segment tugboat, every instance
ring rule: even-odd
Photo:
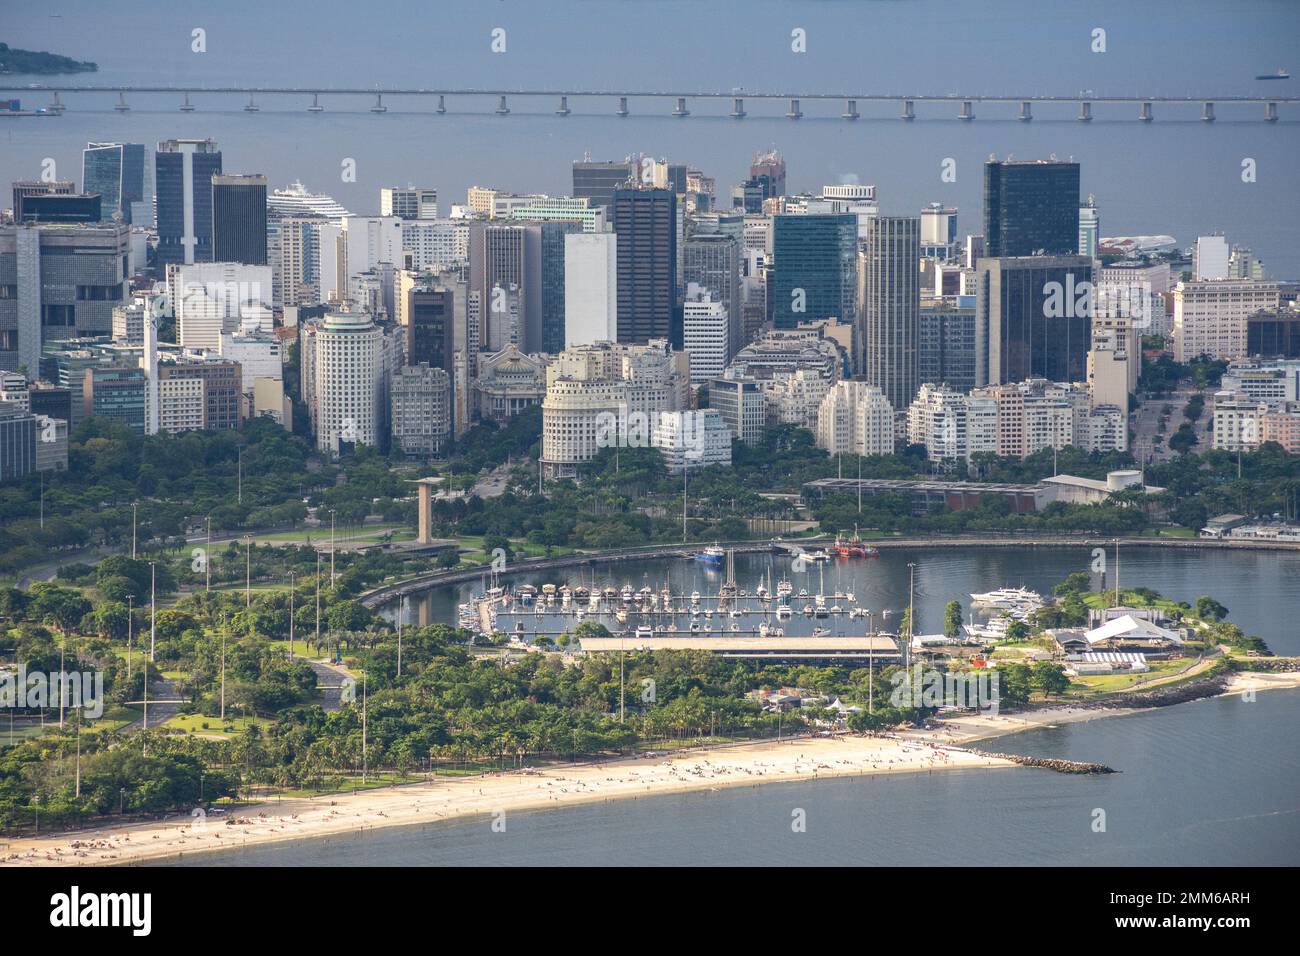
[[[837,534],[832,550],[839,558],[860,558],[875,557],[879,555],[879,550],[864,543],[860,537],[855,526],[853,538],[845,538],[841,534]]]

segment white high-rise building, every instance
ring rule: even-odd
[[[865,456],[891,454],[895,449],[894,410],[879,388],[859,381],[840,381],[826,394],[819,407],[817,419],[817,445],[832,454],[847,453]]]
[[[617,236],[612,233],[584,233],[565,234],[565,348],[617,340]]]
[[[180,346],[186,349],[219,350],[222,333],[238,330],[244,317],[256,318],[265,331],[271,331],[272,269],[268,266],[216,262],[168,266],[167,284],[175,316]]]
[[[1257,312],[1279,310],[1281,302],[1280,286],[1277,282],[1249,280],[1179,282],[1174,291],[1174,318],[1173,323],[1174,357],[1177,362],[1187,362],[1201,355],[1232,361],[1245,358],[1247,353],[1247,319]]]
[[[709,291],[692,282],[688,287],[684,304],[683,327],[683,347],[690,359],[690,381],[696,385],[702,385],[723,375],[728,361],[731,338],[730,318],[724,305]]]
[[[409,186],[405,187],[380,187],[380,217],[395,217],[405,220],[433,220],[438,218],[437,190],[432,188]]]
[[[949,463],[970,460],[973,455],[984,452],[994,453],[997,447],[998,403],[992,398],[961,393],[945,386],[927,383],[922,385],[907,414],[908,443],[926,446],[928,460]]]
[[[652,441],[663,456],[667,470],[674,475],[683,471],[712,466],[731,464],[732,432],[716,409],[686,410],[660,413]]]
[[[451,433],[451,382],[447,372],[440,368],[430,368],[425,362],[419,365],[403,367],[393,378],[390,394],[391,400],[391,436],[395,446],[400,447],[405,455],[417,457],[430,457],[440,453]]]
[[[1226,237],[1219,235],[1198,237],[1195,249],[1193,278],[1196,282],[1220,280],[1229,278],[1230,249]]]
[[[1078,254],[1096,259],[1100,235],[1099,211],[1093,196],[1089,195],[1087,202],[1079,208],[1078,243]]]
[[[543,402],[542,461],[544,475],[553,478],[575,477],[581,464],[594,458],[603,446],[650,447],[660,413],[681,410],[686,383],[680,356],[672,351],[666,340],[652,340],[645,345],[630,345],[605,341],[566,349],[547,367],[547,391]]]
[[[1262,441],[1264,419],[1269,412],[1268,404],[1248,397],[1244,394],[1223,390],[1215,393],[1213,405],[1213,448],[1228,451],[1254,451]]]
[[[284,359],[282,342],[273,334],[264,332],[250,324],[236,332],[222,332],[219,351],[223,358],[239,363],[242,377],[241,389],[246,394],[251,394],[258,379],[263,378],[282,382]]]
[[[329,312],[315,332],[313,345],[315,417],[318,448],[338,456],[344,443],[378,446],[383,404],[387,397],[384,393],[384,335],[367,314],[350,312]]]

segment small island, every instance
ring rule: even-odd
[[[45,52],[36,52],[11,48],[6,43],[0,42],[0,75],[26,74],[49,75],[97,71],[97,64],[89,61],[83,62],[75,60],[69,57]]]

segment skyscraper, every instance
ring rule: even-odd
[[[613,233],[573,233],[565,236],[566,278],[565,315],[565,347],[590,344],[600,341],[614,341],[617,335],[617,238]]]
[[[540,351],[542,340],[542,233],[538,225],[500,221],[471,224],[469,232],[469,294],[478,296],[479,310],[477,336],[472,329],[470,338],[480,351],[497,351],[509,344],[514,344],[527,353]]]
[[[740,243],[731,236],[720,233],[695,234],[683,242],[683,278],[687,288],[693,283],[713,292],[713,296],[722,306],[728,316],[729,330],[727,361],[745,344],[742,340],[742,302],[740,290],[740,271],[741,252]]]
[[[1051,159],[1024,161],[990,161],[985,164],[984,213],[985,255],[992,258],[1043,255],[1072,255],[1077,253],[1079,240],[1079,216],[1080,168],[1078,163]]]
[[[1080,382],[1086,380],[1086,364],[1092,338],[1092,259],[1080,255],[980,259],[976,279],[977,294],[976,325],[977,337],[976,376],[978,385],[1014,383],[1030,378],[1045,378],[1054,382]]]
[[[756,155],[750,169],[750,179],[759,181],[764,187],[764,199],[784,196],[786,188],[786,165],[783,158],[775,149]]]
[[[668,338],[677,349],[682,343],[680,321],[676,321],[676,197],[670,190],[657,188],[618,188],[613,193],[613,224],[617,239],[617,317],[619,342],[644,344],[651,339]]]
[[[214,175],[211,180],[213,233],[212,244],[214,261],[261,265],[267,265],[267,206],[266,199],[267,181],[263,175]]]
[[[83,152],[83,190],[100,194],[102,220],[111,220],[119,215],[123,222],[134,223],[132,205],[145,202],[145,150],[143,144],[109,143],[89,143]]]
[[[168,264],[212,261],[212,177],[222,172],[222,155],[213,139],[203,140],[167,140],[159,143],[155,157],[158,238],[157,263],[160,269]]]
[[[413,287],[406,291],[407,301],[405,305],[406,331],[406,359],[408,365],[426,364],[431,368],[445,370],[449,375],[452,370],[454,303],[454,293],[450,289],[425,284]]]
[[[856,254],[858,221],[855,215],[809,215],[783,214],[773,216],[768,248],[770,264],[767,286],[768,319],[775,329],[793,329],[803,322],[834,317],[850,325],[856,321]]]
[[[635,163],[631,159],[620,162],[594,162],[589,160],[575,161],[572,168],[573,198],[589,198],[593,205],[612,206],[615,190],[627,184],[629,180],[636,181],[638,171]]]
[[[883,216],[868,221],[861,257],[859,309],[860,351],[858,366],[865,374],[867,382],[878,387],[893,408],[901,411],[911,403],[919,386],[919,352],[920,218]]]

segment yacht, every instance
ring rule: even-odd
[[[653,636],[653,631],[651,627],[646,625],[642,625],[637,627],[635,635],[638,640],[642,640],[650,638]]]
[[[792,592],[792,586],[789,580],[784,578],[778,582],[777,589],[777,593],[778,597],[782,597],[789,596]]]
[[[813,606],[810,604],[804,604],[803,611],[804,615],[809,616],[813,615]]]
[[[517,598],[520,603],[525,605],[532,604],[536,597],[537,591],[536,586],[525,584],[518,587],[515,592]]]
[[[777,620],[787,620],[791,618],[793,613],[791,607],[787,604],[782,604],[778,606],[776,613]]]
[[[542,595],[547,603],[554,603],[556,592],[556,585],[549,583],[542,585],[541,590]]]
[[[698,605],[701,597],[701,593],[697,590],[692,592],[691,597],[691,601],[692,605]]]

